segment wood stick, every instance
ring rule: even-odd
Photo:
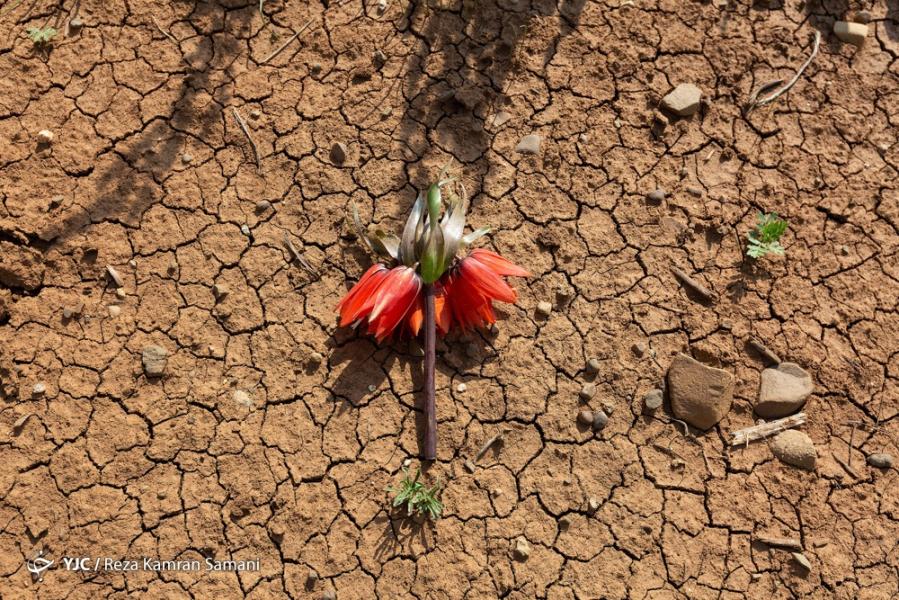
[[[714,299],[714,294],[707,288],[691,277],[684,271],[676,267],[672,267],[671,270],[675,276],[694,291],[707,300],[711,300]]]
[[[161,33],[168,39],[176,46],[180,49],[180,45],[176,39],[169,33],[164,30],[160,25],[156,19],[156,18],[151,16],[152,21],[160,33]]]
[[[806,423],[806,416],[804,411],[796,414],[780,419],[742,429],[732,433],[731,447],[746,445],[750,442],[762,439],[790,428],[796,427]]]
[[[815,31],[812,51],[809,57],[797,71],[788,83],[768,96],[760,99],[757,97],[765,91],[770,88],[772,84],[766,84],[754,93],[747,104],[743,115],[747,117],[749,113],[756,108],[760,107],[772,102],[792,88],[812,61],[816,56],[820,45],[821,35],[819,31]]]
[[[259,168],[260,162],[258,149],[250,134],[249,130],[244,120],[236,108],[232,108],[236,121],[247,138],[252,148],[257,168]]]
[[[759,340],[755,338],[751,338],[747,344],[764,357],[774,364],[779,364],[782,362],[779,356]]]
[[[476,462],[480,460],[493,445],[503,440],[505,435],[509,433],[512,429],[504,428],[498,433],[488,439],[481,447],[473,459],[466,460],[464,464],[465,467],[469,472],[474,473],[476,469]]]
[[[769,546],[797,551],[801,551],[803,550],[801,542],[794,538],[772,536],[758,535],[754,537],[755,541],[759,541]]]
[[[293,259],[300,263],[302,267],[312,275],[317,277],[318,273],[306,259],[302,255],[293,244],[286,232],[284,234],[284,241]]]
[[[259,62],[259,65],[263,65],[267,63],[272,59],[279,54],[291,43],[306,29],[313,23],[313,19],[310,19],[286,41],[268,56]]]

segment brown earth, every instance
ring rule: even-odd
[[[4,1],[0,45],[0,492],[0,591],[3,598],[236,598],[320,597],[333,588],[339,598],[895,598],[899,593],[899,486],[896,472],[866,466],[870,452],[899,453],[899,184],[899,7],[893,2],[815,2],[574,1],[391,2],[305,4],[251,1],[192,2]],[[494,333],[452,337],[438,347],[439,461],[427,473],[444,481],[445,516],[432,527],[390,511],[386,486],[397,481],[404,460],[418,455],[420,360],[407,342],[382,346],[335,325],[335,303],[369,263],[344,215],[354,199],[366,219],[396,229],[417,192],[452,155],[472,197],[471,224],[495,226],[491,245],[533,273]],[[728,452],[728,433],[751,424],[762,362],[744,346],[752,336],[811,372],[817,388],[805,410],[819,457],[813,473],[779,463],[764,442]],[[685,435],[667,416],[643,417],[640,404],[679,350],[736,375],[734,408],[715,429]],[[261,559],[258,573],[49,572],[35,584],[24,563],[40,549],[58,561],[62,556]],[[789,219],[785,257],[744,262],[745,240],[758,210],[775,210]],[[744,119],[741,104],[757,85],[791,75],[807,56],[815,27],[824,32],[820,53],[790,93]],[[699,85],[707,100],[700,113],[653,132],[652,113],[663,95],[682,81]],[[590,356],[601,360],[593,406],[614,408],[608,427],[595,437],[575,419]],[[868,8],[875,17],[862,50],[837,42],[831,22]],[[755,539],[763,534],[799,538],[812,570]],[[681,267],[715,292],[716,301],[700,304],[671,276],[671,266]],[[147,380],[140,353],[154,343],[169,352],[164,378]],[[462,463],[503,426],[514,431],[469,474]],[[36,50],[23,31],[49,22],[62,31],[48,49]],[[289,260],[285,232],[320,274],[317,279]],[[516,143],[530,132],[544,137],[537,156],[515,154]],[[259,64],[308,20],[311,26],[267,64]],[[349,148],[345,165],[332,165],[328,152],[335,141]],[[235,122],[233,107],[247,120],[260,160]],[[104,272],[109,264],[125,279],[121,299]],[[660,186],[669,192],[661,206],[646,201],[645,194]],[[532,547],[526,562],[511,552],[520,536]],[[556,303],[548,320],[534,316],[543,299]],[[44,128],[56,134],[50,146],[35,143]],[[83,28],[64,31],[76,9]],[[230,291],[217,301],[214,283]],[[512,119],[495,126],[500,109]]]

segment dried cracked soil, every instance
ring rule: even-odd
[[[895,598],[899,593],[899,487],[896,470],[868,467],[871,452],[899,453],[899,139],[899,29],[895,2],[568,1],[367,2],[298,3],[241,1],[35,1],[0,7],[0,591],[3,598],[320,598],[332,589],[340,599],[621,598]],[[490,245],[533,273],[494,331],[452,336],[438,345],[439,459],[426,475],[444,481],[445,517],[426,525],[390,510],[386,486],[397,481],[403,461],[418,454],[421,360],[408,340],[382,346],[335,325],[335,303],[372,260],[360,248],[345,215],[353,199],[367,221],[397,229],[416,192],[452,156],[472,199],[469,223],[495,226]],[[754,337],[812,374],[816,388],[805,409],[819,461],[812,473],[781,464],[765,442],[728,450],[728,433],[751,424],[763,360],[745,345]],[[654,418],[641,415],[642,395],[661,384],[670,360],[680,350],[735,374],[734,407],[713,430],[685,435],[664,407]],[[255,572],[76,572],[54,567],[35,583],[25,563],[41,548],[51,558],[260,559]],[[744,262],[745,238],[760,209],[789,218],[785,257]],[[820,53],[790,93],[744,117],[741,103],[763,82],[788,78],[807,57],[816,27],[824,33]],[[698,114],[660,128],[652,120],[659,98],[684,81],[701,87],[706,101]],[[609,425],[597,436],[576,421],[579,389],[592,380],[598,389],[589,407],[611,409]],[[831,25],[861,8],[874,16],[862,49],[839,43]],[[758,540],[759,535],[798,538],[812,569]],[[167,351],[163,377],[146,378],[141,353],[153,344]],[[670,268],[681,268],[715,293],[706,303],[678,284]],[[48,49],[35,49],[23,30],[49,23],[61,30]],[[503,427],[512,430],[469,474],[462,464]],[[513,151],[529,133],[543,138],[537,155]],[[285,233],[319,275],[303,269],[284,246]],[[336,166],[329,157],[333,143],[346,144],[346,161]],[[277,56],[264,60],[307,22],[311,24]],[[527,561],[512,552],[521,537],[531,546]],[[235,120],[234,109],[244,118],[259,158]],[[547,319],[534,312],[542,300],[555,305]],[[657,187],[668,191],[661,203],[646,198]],[[36,143],[45,128],[55,134],[51,145]],[[584,363],[595,356],[601,369],[589,376]],[[109,280],[107,264],[122,277],[121,289]],[[65,27],[77,10],[81,29]]]

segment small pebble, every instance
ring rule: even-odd
[[[190,164],[193,160],[193,156],[189,153],[186,153],[182,154],[181,159],[184,164]]]
[[[312,352],[309,357],[310,363],[314,365],[319,365],[323,362],[324,358],[322,354],[318,352]]]
[[[310,569],[307,575],[307,583],[313,585],[319,580],[319,576],[317,572],[314,570]]]
[[[106,270],[109,277],[116,286],[116,287],[121,288],[124,286],[124,281],[121,276],[115,268],[110,265],[106,265]]]
[[[69,30],[73,32],[80,30],[83,26],[83,23],[81,19],[77,17],[70,19],[69,24]]]
[[[515,151],[522,154],[536,154],[539,152],[542,140],[541,136],[536,134],[531,134],[522,138],[516,147]]]
[[[594,419],[594,415],[592,411],[588,409],[584,409],[579,411],[577,417],[578,422],[584,425],[591,426]]]
[[[615,409],[614,405],[608,402],[603,402],[603,411],[607,414],[605,415],[611,416],[613,413]]]
[[[120,288],[115,291],[117,298],[122,299],[126,299],[127,295],[123,288]]]
[[[646,353],[647,349],[645,342],[637,342],[632,345],[631,349],[635,356],[639,357],[643,357]]]
[[[808,559],[803,553],[799,552],[791,552],[791,555],[794,561],[807,571],[811,571],[812,567],[811,563]]]
[[[108,307],[108,312],[110,316],[110,317],[115,318],[119,316],[121,312],[121,308],[119,306],[115,305],[111,305],[109,306]]]
[[[336,165],[341,165],[346,161],[348,148],[341,142],[337,142],[332,145],[329,156],[331,161]]]
[[[593,398],[596,392],[596,385],[592,383],[587,383],[589,384],[585,384],[579,392],[579,398],[584,401],[588,401]]]
[[[854,20],[855,22],[865,24],[869,24],[873,19],[872,13],[867,10],[861,10],[856,13]]]
[[[53,142],[54,138],[54,133],[48,130],[42,130],[38,132],[37,137],[38,142],[42,144],[49,144]]]
[[[166,366],[168,353],[165,349],[157,345],[150,345],[145,347],[142,352],[142,362],[145,374],[149,377],[157,377],[163,375]]]
[[[689,116],[697,112],[701,104],[702,91],[698,87],[691,83],[685,83],[679,85],[662,99],[661,103],[662,107],[678,116],[685,117]]]
[[[647,195],[647,199],[651,204],[657,205],[661,204],[664,200],[666,196],[665,190],[661,188],[657,188],[657,189],[651,192]]]
[[[212,289],[213,296],[219,301],[229,294],[229,290],[227,286],[223,284],[215,284]]]
[[[679,176],[681,179],[685,179],[689,176],[689,172],[687,168],[686,167],[682,167],[679,171]]]
[[[876,453],[874,454],[868,455],[867,460],[868,464],[876,468],[884,469],[888,469],[892,467],[894,460],[893,456],[888,453]]]
[[[372,384],[373,385],[369,385],[368,388],[367,388],[370,393],[374,393],[377,389],[377,387],[376,386]]]
[[[83,305],[79,304],[74,306],[64,307],[63,312],[63,317],[66,319],[70,319],[77,316],[80,316],[83,310]]]
[[[538,303],[536,311],[539,316],[547,317],[551,314],[552,310],[552,304],[546,301],[542,301]]]
[[[516,541],[514,549],[514,555],[518,560],[525,561],[529,558],[531,550],[530,545],[524,537],[519,537]]]
[[[597,511],[600,507],[600,503],[598,499],[591,497],[588,501],[588,510],[592,513]]]
[[[492,122],[492,126],[496,128],[500,127],[506,123],[512,118],[511,114],[505,111],[498,111],[493,117]]]
[[[560,517],[558,522],[560,529],[565,530],[569,529],[571,524],[571,518],[567,515]]]
[[[324,591],[322,595],[322,600],[337,600],[337,595],[335,590],[331,589]]]
[[[135,268],[137,267],[137,263],[136,261],[132,259],[133,260],[129,260],[128,264],[131,268]]]
[[[608,424],[609,418],[602,410],[598,410],[600,411],[595,411],[592,426],[595,432],[601,431]]]
[[[704,193],[702,189],[696,186],[687,186],[686,191],[690,194],[696,197],[702,197]]]
[[[643,399],[644,409],[646,413],[653,413],[663,406],[664,397],[662,389],[653,389],[646,393]]]
[[[863,23],[857,23],[842,21],[836,21],[833,26],[833,30],[838,39],[846,43],[861,47],[864,43],[868,34],[868,25]]]
[[[249,114],[249,115],[252,119],[257,120],[261,117],[262,113],[259,109],[253,109]]]
[[[468,386],[464,383],[459,383],[456,388],[457,392],[462,393],[466,392]]]
[[[236,403],[240,405],[249,408],[253,406],[253,402],[250,396],[246,391],[238,389],[233,391],[232,398]]]
[[[50,209],[54,209],[60,206],[64,200],[64,196],[58,195],[51,198],[49,206]]]
[[[600,369],[601,365],[599,359],[595,358],[590,358],[587,363],[587,371],[592,374],[598,373]]]
[[[272,208],[272,204],[266,200],[258,201],[255,206],[256,212],[261,213],[266,211]]]
[[[251,231],[247,224],[243,224],[240,229],[243,234],[247,236],[251,236]]]
[[[32,392],[32,397],[38,397],[43,395],[46,391],[46,387],[44,383],[40,382],[34,385]]]

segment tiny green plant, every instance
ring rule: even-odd
[[[786,221],[777,217],[776,213],[760,213],[758,215],[758,221],[755,231],[748,233],[749,244],[747,250],[747,255],[755,259],[761,258],[768,254],[783,255],[785,251],[779,240],[789,225]]]
[[[439,481],[429,488],[420,480],[421,470],[417,470],[415,477],[411,478],[407,467],[403,467],[403,478],[397,487],[389,486],[387,490],[395,495],[393,501],[393,507],[406,506],[406,510],[409,515],[421,514],[435,520],[440,517],[443,507],[442,503],[435,497],[442,487]]]
[[[58,33],[55,28],[49,26],[41,28],[33,27],[27,29],[28,37],[31,39],[35,46],[43,46],[49,43]]]

